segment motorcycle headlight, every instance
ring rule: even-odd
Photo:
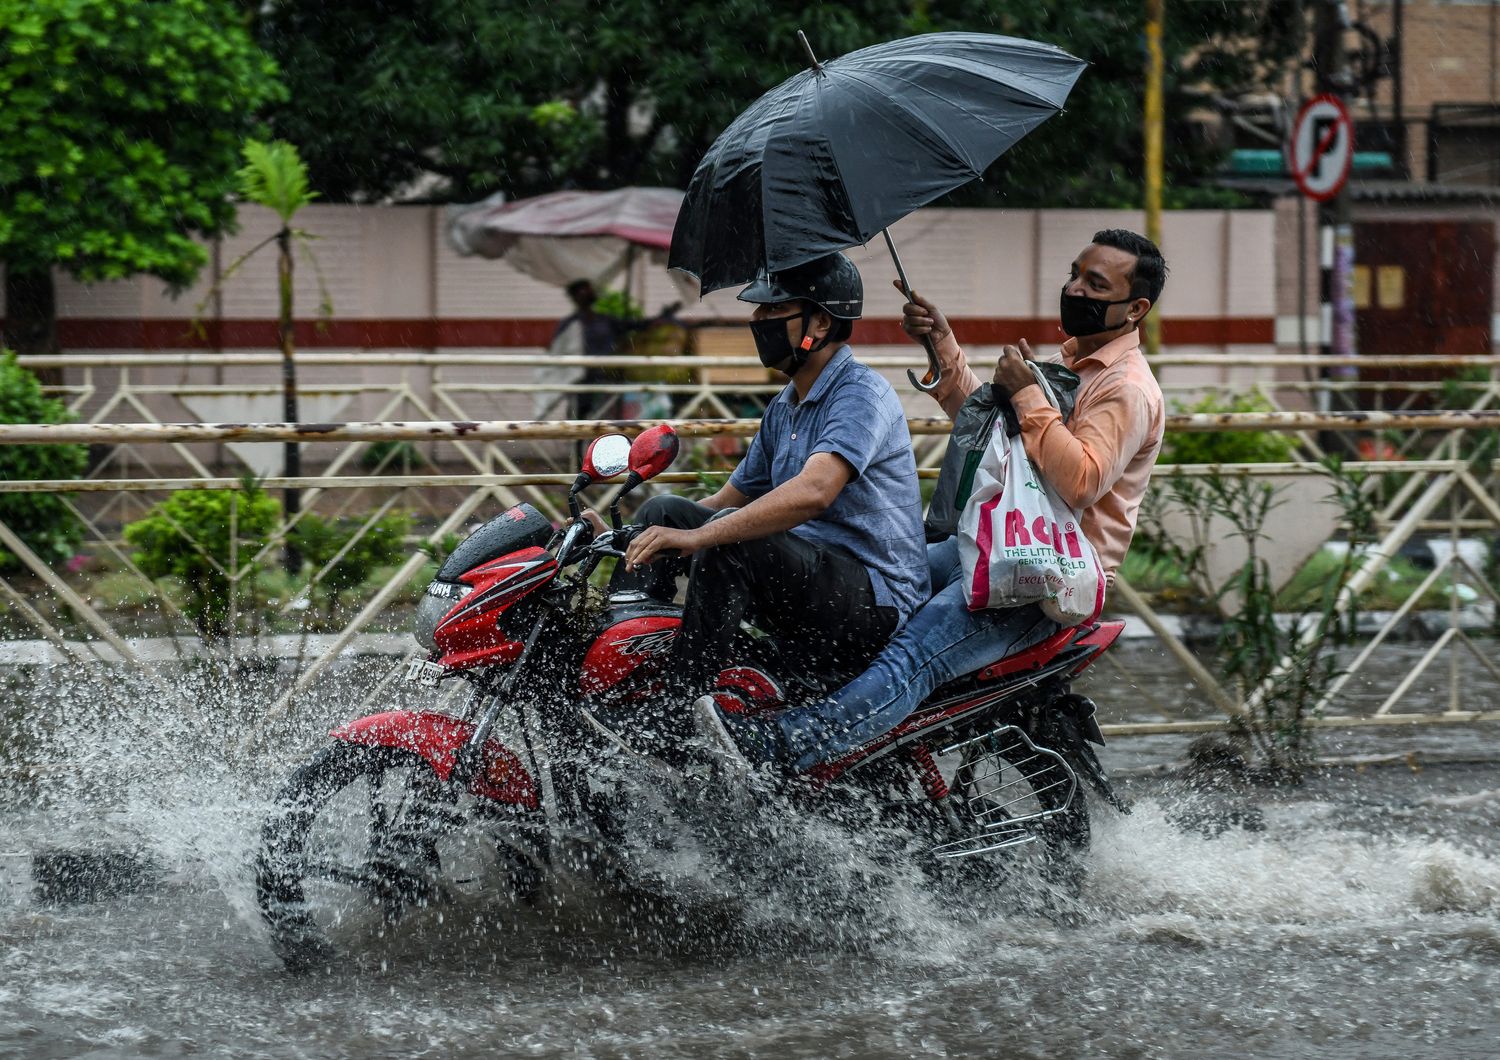
[[[413,631],[415,637],[422,646],[430,651],[435,649],[435,630],[438,623],[455,605],[472,591],[472,587],[458,583],[434,580],[427,588],[418,606]]]

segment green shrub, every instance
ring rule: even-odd
[[[416,545],[417,550],[427,554],[435,568],[439,568],[464,540],[466,535],[455,532],[446,533],[440,542],[433,543],[424,539]]]
[[[1485,394],[1490,377],[1490,370],[1482,366],[1471,366],[1455,370],[1450,377],[1442,381],[1441,398],[1441,407],[1447,409],[1460,409],[1470,407]]]
[[[1160,463],[1177,464],[1279,463],[1294,460],[1297,448],[1295,439],[1287,434],[1270,431],[1214,431],[1210,432],[1173,432],[1168,434],[1160,459]],[[1182,413],[1261,413],[1274,411],[1273,406],[1259,395],[1237,395],[1226,398],[1218,393],[1211,393],[1189,407],[1174,402],[1175,411]]]
[[[349,545],[347,550],[324,576],[315,590],[322,597],[328,616],[333,617],[342,594],[364,586],[379,568],[397,564],[408,554],[403,544],[411,525],[410,515],[392,511],[378,519],[355,541],[355,535],[365,523],[360,519],[342,519],[328,520],[314,514],[304,514],[289,536],[291,541],[310,564],[313,574],[321,570]]]
[[[1215,603],[1231,592],[1238,601],[1219,628],[1220,674],[1248,696],[1246,711],[1231,718],[1232,726],[1254,746],[1269,777],[1298,780],[1311,761],[1313,728],[1310,722],[1339,673],[1336,649],[1347,644],[1357,628],[1356,602],[1345,602],[1341,595],[1359,564],[1360,548],[1373,540],[1376,509],[1360,472],[1348,470],[1337,457],[1328,457],[1322,464],[1336,504],[1342,509],[1341,551],[1324,550],[1306,579],[1277,594],[1265,550],[1270,537],[1265,531],[1270,513],[1283,504],[1278,487],[1250,475],[1212,474],[1199,479],[1175,473],[1165,484],[1172,507],[1225,521],[1230,528],[1224,536],[1238,538],[1248,550],[1239,571],[1215,592]],[[1155,543],[1165,556],[1176,559],[1198,585],[1212,584],[1202,543],[1186,549],[1159,538]],[[1285,620],[1284,607],[1291,607],[1289,624]]]
[[[1278,609],[1289,610],[1304,609],[1317,603],[1331,580],[1341,575],[1347,562],[1341,554],[1325,549],[1312,557],[1280,591],[1277,603]],[[1404,557],[1392,556],[1371,586],[1362,593],[1359,601],[1362,608],[1372,610],[1393,610],[1403,605],[1430,572],[1419,568]],[[1421,608],[1439,608],[1445,606],[1454,587],[1453,578],[1443,574],[1426,592],[1416,605]]]
[[[180,580],[188,595],[183,609],[206,639],[228,634],[231,579],[231,513],[232,505],[236,560],[241,571],[268,543],[282,515],[280,504],[248,479],[241,490],[182,490],[154,507],[145,517],[124,526],[124,538],[136,551],[132,560],[151,578],[175,577]],[[254,604],[254,578],[240,578],[242,606]]]
[[[0,494],[0,519],[49,565],[61,562],[74,555],[82,538],[83,527],[68,509],[62,494],[29,493],[25,494]],[[62,402],[45,397],[35,376],[17,363],[14,353],[0,350],[0,423],[25,424],[66,423],[74,419]],[[71,479],[80,477],[87,461],[87,447],[75,444],[0,446],[0,480],[46,479]],[[20,568],[19,559],[0,546],[0,571]]]
[[[1178,557],[1159,546],[1149,534],[1139,533],[1133,538],[1128,552],[1117,573],[1135,589],[1148,595],[1169,594],[1173,596],[1188,596],[1195,592],[1190,576]]]

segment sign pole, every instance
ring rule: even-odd
[[[1321,208],[1320,252],[1324,267],[1325,285],[1321,341],[1324,352],[1339,357],[1350,357],[1356,353],[1354,286],[1355,251],[1352,224],[1352,206],[1347,180],[1340,182],[1336,192]],[[1349,25],[1346,5],[1340,0],[1323,0],[1318,9],[1316,39],[1319,53],[1314,56],[1319,90],[1335,97],[1342,108],[1350,83],[1345,37]],[[1339,367],[1323,374],[1340,379],[1357,379],[1357,370],[1352,367]],[[1347,152],[1352,162],[1353,146],[1353,126],[1349,122]]]

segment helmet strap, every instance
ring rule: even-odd
[[[826,347],[828,343],[828,336],[814,340],[810,333],[810,328],[813,316],[819,311],[818,307],[810,305],[803,310],[802,323],[802,337],[798,345],[798,351],[796,355],[797,364],[799,368],[815,353]]]

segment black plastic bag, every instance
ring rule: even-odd
[[[976,468],[1000,417],[1004,418],[1007,436],[1012,437],[1019,432],[1019,422],[1008,398],[997,396],[991,383],[984,383],[969,395],[956,414],[937,482],[924,522],[927,542],[941,541],[955,533],[959,517],[971,493]],[[1033,362],[1033,368],[1044,376],[1054,392],[1064,423],[1070,418],[1077,396],[1079,376],[1057,362]]]

